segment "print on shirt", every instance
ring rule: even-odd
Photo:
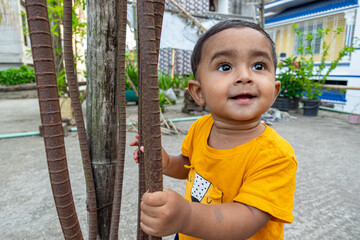
[[[192,187],[191,194],[192,202],[201,202],[209,188],[211,183],[202,177],[195,171],[195,175],[194,182]]]
[[[185,199],[192,202],[197,202],[207,204],[217,204],[222,202],[222,192],[215,186],[210,182],[204,178],[199,174],[192,168],[189,173],[187,180],[187,183],[185,195]]]

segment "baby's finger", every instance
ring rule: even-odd
[[[139,144],[138,140],[135,140],[129,143],[131,144],[128,145],[133,146],[138,146],[138,142]]]
[[[140,162],[139,161],[139,155],[138,150],[137,148],[134,152],[133,157],[136,163]]]

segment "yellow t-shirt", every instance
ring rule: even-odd
[[[199,119],[191,126],[182,146],[182,154],[190,159],[190,166],[185,166],[190,169],[186,184],[185,200],[207,204],[215,204],[231,202],[239,202],[259,209],[272,215],[271,220],[250,239],[283,239],[284,231],[284,223],[291,223],[293,219],[292,213],[296,178],[297,163],[294,152],[289,143],[268,126],[260,136],[246,143],[230,149],[215,149],[208,146],[207,141],[214,122],[210,114]],[[199,239],[179,234],[179,240]]]

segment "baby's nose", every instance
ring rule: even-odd
[[[253,82],[250,71],[247,69],[243,69],[238,71],[236,77],[234,81],[234,84],[249,84],[253,83]]]

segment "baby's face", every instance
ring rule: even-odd
[[[196,76],[201,85],[201,91],[214,119],[218,120],[245,121],[258,120],[263,113],[272,105],[280,89],[280,82],[275,81],[275,73],[270,44],[265,36],[261,33],[253,29],[244,27],[245,28],[233,28],[224,30],[214,35],[207,40],[202,48],[201,57]]]

